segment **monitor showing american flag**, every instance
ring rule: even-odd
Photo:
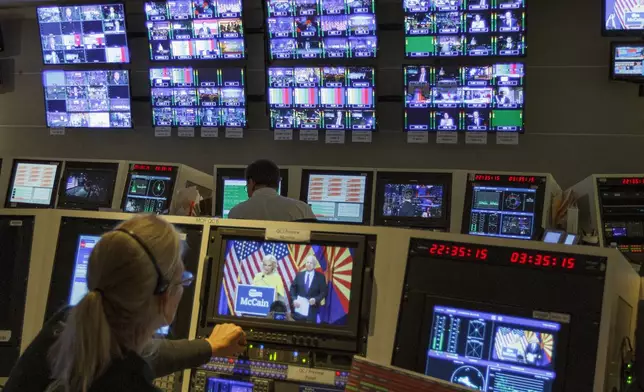
[[[644,0],[604,0],[604,31],[611,33],[627,32],[629,31],[639,35],[644,29]]]

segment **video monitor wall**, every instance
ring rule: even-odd
[[[245,73],[243,68],[199,68],[183,67],[181,68],[150,68],[151,97],[153,116],[153,126],[159,126],[246,127],[246,113]]]
[[[266,2],[269,54],[271,60],[279,59],[364,58],[375,58],[377,53],[377,27],[375,13],[375,0],[270,0]]]
[[[61,162],[19,160],[15,160],[13,165],[9,191],[6,201],[6,207],[30,207],[51,208],[55,204],[55,200],[58,183],[59,173]]]
[[[64,71],[60,70],[47,70],[42,73],[45,98],[45,108],[48,127],[82,128],[132,128],[132,123],[129,78],[129,71],[123,70]]]
[[[375,72],[373,67],[325,66],[327,67],[268,67],[268,103],[270,114],[270,129],[278,129],[376,130],[375,91]]]
[[[637,82],[644,80],[644,43],[636,42],[632,42],[630,43],[613,43],[612,47],[611,76],[613,79]]]
[[[526,24],[525,0],[403,0],[403,7],[405,18],[405,56],[411,58],[434,57],[481,56],[521,56],[525,54],[526,46],[525,38]]]
[[[602,0],[603,4],[603,20],[604,26],[603,30],[605,35],[628,35],[641,36],[644,32],[644,2],[633,0]]]
[[[437,66],[410,65],[404,67],[405,107],[404,118],[404,130],[409,131],[524,131],[524,90],[525,80],[524,63],[503,63],[484,66]]]
[[[103,5],[63,6],[52,6],[38,7],[37,12],[44,64],[87,63],[130,63],[128,47],[124,4],[105,4]]]
[[[241,59],[245,57],[244,31],[242,17],[242,0],[168,0],[145,2],[146,25],[148,33],[151,60],[165,61],[170,60],[201,60],[224,59]]]

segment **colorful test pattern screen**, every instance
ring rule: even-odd
[[[269,67],[268,71],[270,123],[271,129],[319,129],[342,130],[376,130],[375,101],[375,73],[373,67],[341,67]]]
[[[517,56],[525,54],[525,0],[403,0],[405,16],[405,49],[406,57],[416,58],[420,57],[489,56]]]
[[[523,115],[524,111],[524,66],[521,62],[483,66],[442,66],[436,67],[415,65],[404,67],[405,104],[404,127],[408,131],[522,131],[524,127]]]
[[[150,70],[151,97],[153,109],[153,125],[158,126],[246,127],[246,106],[244,72],[244,68],[182,68],[154,68]]]
[[[41,7],[37,9],[43,57],[45,64],[83,63],[130,63],[126,31],[124,4],[107,4],[105,5],[94,5],[55,7]]]
[[[132,128],[132,123],[129,78],[129,71],[125,70],[64,71],[59,70],[53,71],[43,71],[43,81],[47,122],[48,127],[87,128]]]
[[[267,6],[268,16],[267,21],[269,41],[269,53],[271,59],[349,58],[355,58],[376,57],[377,45],[375,7],[375,0],[267,0]]]
[[[169,0],[145,3],[146,24],[149,38],[151,59],[162,61],[173,60],[210,59],[240,59],[245,57],[244,32],[242,20],[242,5],[241,0]]]
[[[604,13],[605,17],[605,30],[609,32],[631,32],[635,35],[640,35],[644,29],[644,1],[638,0],[603,0],[605,9]]]
[[[628,44],[615,44],[613,55],[613,77],[617,79],[633,79],[640,80],[644,79],[644,44],[626,43]]]

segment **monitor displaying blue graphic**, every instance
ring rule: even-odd
[[[555,364],[557,358],[558,334],[562,327],[559,323],[543,320],[482,312],[475,309],[462,309],[436,305],[433,309],[433,316],[426,365],[425,374],[479,391],[516,391],[551,392],[556,375]]]
[[[603,14],[604,16],[604,31],[610,35],[618,34],[641,35],[644,30],[644,3],[640,0],[603,0],[604,6]]]
[[[266,23],[268,31],[269,56],[271,60],[280,59],[362,58],[376,58],[377,46],[375,0],[268,0],[266,7],[268,13]]]
[[[530,240],[533,236],[536,227],[540,227],[541,222],[535,222],[535,214],[537,189],[487,186],[474,185],[473,190],[469,234],[476,235]]]
[[[87,283],[87,273],[90,254],[100,239],[100,236],[86,235],[80,235],[79,238],[75,257],[75,261],[68,304],[72,306],[76,305],[88,292]]]
[[[625,43],[613,43],[612,48],[612,52],[611,71],[613,79],[639,82],[644,80],[644,43],[634,42],[629,42]]]

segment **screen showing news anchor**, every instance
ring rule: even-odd
[[[343,326],[347,324],[351,298],[352,276],[354,257],[353,248],[304,244],[293,244],[244,240],[228,240],[226,245],[222,284],[218,306],[218,314],[222,316],[265,318],[274,320]]]
[[[443,214],[443,198],[444,190],[442,185],[414,184],[385,184],[384,195],[383,216],[390,217],[396,216],[401,217],[428,218],[441,218]]]
[[[639,35],[644,29],[644,0],[604,0],[604,16],[605,30],[610,33],[627,32],[629,31]]]

